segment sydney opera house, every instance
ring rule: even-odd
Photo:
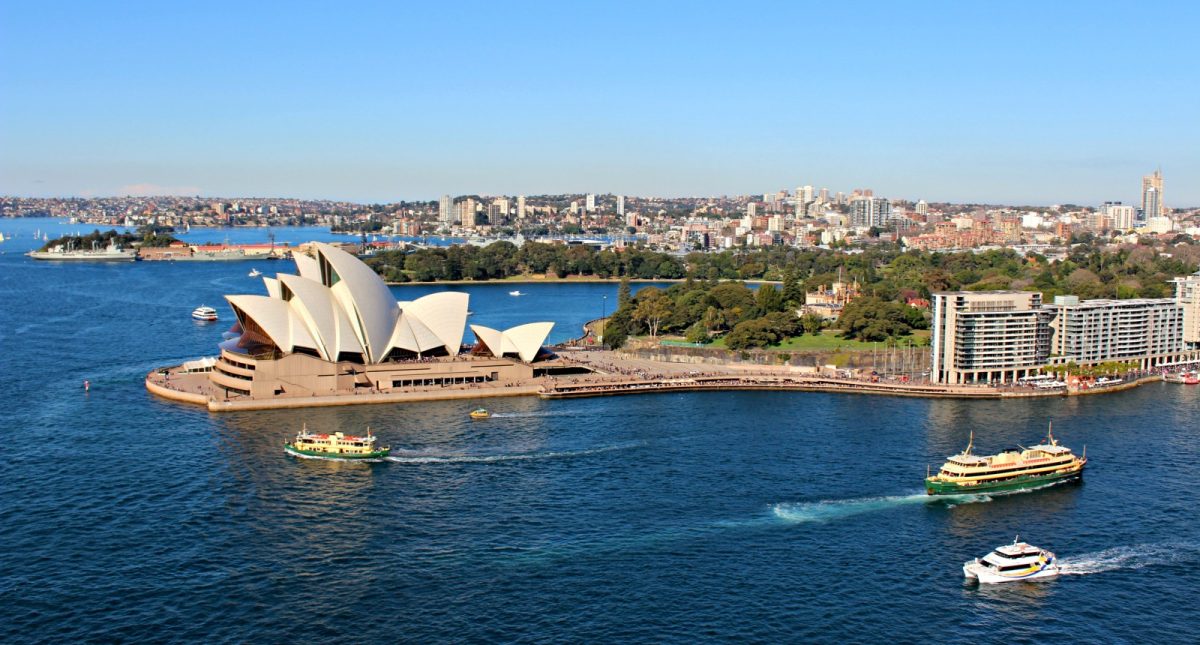
[[[411,388],[529,379],[535,375],[534,363],[548,354],[542,346],[554,323],[536,322],[502,331],[472,324],[476,343],[463,345],[470,296],[460,292],[438,292],[407,302],[398,302],[379,276],[356,257],[328,244],[315,244],[315,257],[294,253],[299,275],[279,274],[273,278],[264,276],[267,295],[226,295],[237,320],[220,345],[220,354],[207,372],[213,399],[319,397],[347,394],[396,392]]]

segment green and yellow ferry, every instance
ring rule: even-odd
[[[973,432],[965,450],[961,454],[950,456],[939,472],[924,479],[928,495],[946,495],[1012,491],[1034,488],[1081,478],[1083,469],[1087,462],[1085,446],[1083,456],[1075,456],[1069,448],[1059,445],[1053,436],[1051,428],[1044,443],[1027,448],[1005,450],[997,455],[981,456],[972,454]]]
[[[305,425],[292,441],[285,441],[284,447],[286,452],[296,457],[348,460],[382,459],[390,453],[390,447],[385,446],[380,448],[375,447],[377,437],[372,434],[368,426],[366,436],[353,436],[338,432],[330,434],[309,433]]]

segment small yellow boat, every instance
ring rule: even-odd
[[[469,413],[470,419],[486,419],[490,418],[491,414],[489,411],[483,408],[478,408]]]

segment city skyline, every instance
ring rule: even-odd
[[[1200,204],[1200,164],[1192,153],[1200,139],[1191,110],[1199,94],[1190,60],[1176,51],[1200,15],[1194,6],[1170,3],[1154,11],[1075,4],[992,7],[937,5],[922,11],[867,3],[849,7],[755,5],[692,11],[683,5],[580,7],[474,5],[453,13],[426,7],[357,6],[332,14],[267,6],[220,5],[191,10],[134,4],[122,16],[100,7],[49,8],[3,4],[0,79],[0,193],[26,196],[197,194],[207,196],[258,195],[384,203],[456,195],[618,194],[650,196],[743,195],[803,184],[840,190],[871,185],[877,195],[939,202],[1013,204],[1141,204],[1137,179],[1160,167],[1170,186],[1161,205],[1180,209]]]

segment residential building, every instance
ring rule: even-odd
[[[1165,212],[1162,199],[1163,181],[1161,170],[1156,170],[1153,174],[1144,176],[1142,180],[1142,205],[1143,219],[1162,216]]]
[[[443,195],[439,203],[439,215],[438,220],[440,225],[444,228],[448,228],[454,224],[454,215],[452,211],[453,201],[450,195]]]
[[[526,198],[523,194],[517,197],[517,217],[520,219],[524,219],[526,215]]]
[[[585,206],[587,212],[594,212],[596,208],[595,194],[587,194],[585,200]]]
[[[1182,323],[1183,327],[1182,338],[1186,347],[1191,350],[1200,350],[1200,272],[1193,275],[1174,279],[1176,290],[1175,300],[1183,311]]]
[[[625,212],[625,199],[624,195],[617,195],[617,212],[619,216],[624,216]]]
[[[1022,377],[1037,373],[1046,363],[1050,353],[1049,312],[1041,309],[1041,293],[1013,291],[972,292],[934,292],[933,299],[931,381],[945,384],[1011,383]]]
[[[891,218],[892,213],[891,204],[886,198],[860,197],[852,202],[851,225],[857,227],[885,227]]]
[[[1136,361],[1142,369],[1178,362],[1184,349],[1183,338],[1183,309],[1174,298],[1113,300],[1107,299],[1080,300],[1075,296],[1056,296],[1053,304],[1046,305],[1045,309],[1055,314],[1051,320],[1051,363],[1095,365],[1107,362]]]

